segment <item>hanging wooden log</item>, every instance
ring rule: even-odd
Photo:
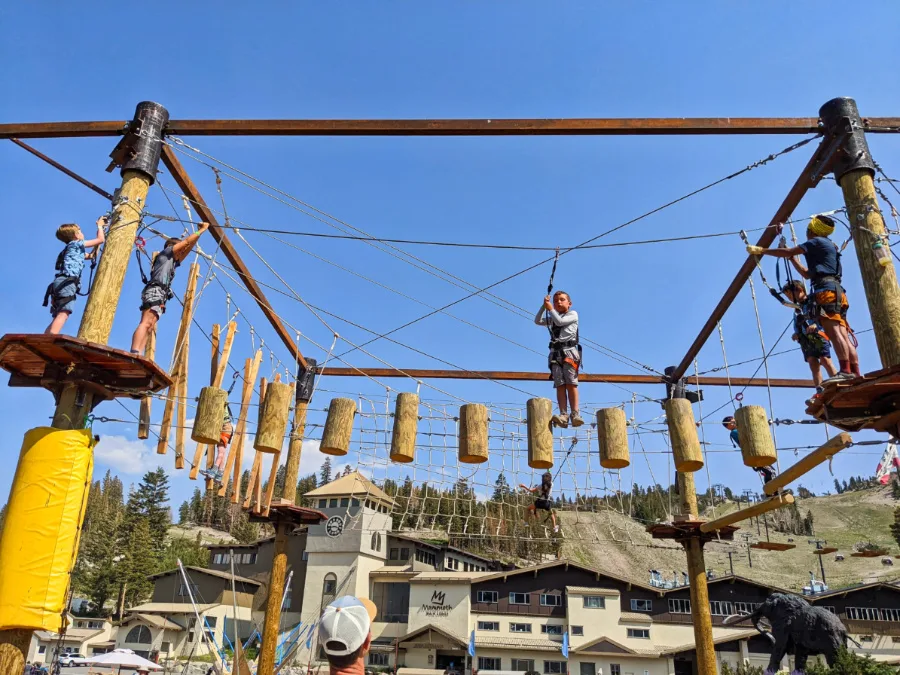
[[[254,443],[254,447],[257,451],[269,453],[280,453],[286,435],[294,389],[290,384],[275,381],[268,386],[260,412],[260,417]]]
[[[195,442],[210,444],[215,447],[219,441],[224,422],[227,397],[227,393],[224,389],[217,387],[205,387],[201,390],[191,436]]]
[[[601,467],[608,469],[621,469],[630,466],[626,413],[622,408],[601,408],[596,411],[597,433]]]
[[[150,435],[151,411],[152,396],[145,396],[141,398],[139,413],[139,423],[137,435],[139,439],[148,439]],[[156,348],[156,326],[152,327],[148,334],[148,340],[145,351],[145,357],[154,361]]]
[[[246,360],[245,365],[241,401],[238,418],[235,424],[233,439],[227,456],[222,485],[219,491],[219,496],[225,496],[232,469],[234,470],[234,482],[231,499],[233,504],[237,504],[241,498],[241,471],[243,450],[248,412],[254,385],[262,357],[262,351],[258,349],[253,358]]]
[[[402,463],[414,462],[418,419],[419,396],[414,393],[404,392],[398,394],[396,400],[390,454],[391,461]]]
[[[552,402],[545,398],[532,398],[527,401],[528,462],[529,467],[536,469],[547,469],[553,467],[553,438],[551,422],[553,407]]]
[[[676,471],[681,472],[696,472],[704,466],[701,449],[691,403],[686,399],[666,399],[665,410]]]
[[[486,462],[489,456],[488,441],[488,412],[486,406],[476,403],[469,403],[461,406],[459,410],[458,453],[459,462],[473,464]]]
[[[177,389],[175,385],[175,376],[182,367],[186,379],[187,369],[187,351],[182,349],[182,343],[189,334],[193,316],[195,291],[200,268],[198,263],[193,263],[190,267],[183,302],[183,309],[176,339],[174,353],[170,369],[173,380],[173,384],[167,391],[164,409],[157,448],[157,454],[166,454],[167,450],[175,403],[177,399]],[[183,468],[178,466],[176,457],[176,468]]]
[[[320,451],[325,454],[337,456],[345,456],[348,452],[351,439],[356,408],[356,403],[353,399],[341,398],[336,398],[331,400],[320,445]]]
[[[777,455],[773,439],[771,434],[766,410],[760,406],[749,405],[738,408],[734,416],[738,431],[741,451],[745,467],[758,468],[774,464],[777,460]]]

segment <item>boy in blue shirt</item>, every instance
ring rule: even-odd
[[[46,334],[59,334],[73,310],[80,287],[80,278],[83,271],[86,259],[91,259],[97,254],[97,247],[105,241],[104,228],[107,222],[106,215],[97,220],[97,238],[86,241],[80,227],[73,223],[62,224],[56,231],[56,238],[65,244],[65,248],[58,255],[55,266],[56,272],[54,279],[46,289],[43,306],[47,306],[49,302],[52,321],[45,331]],[[87,252],[88,247],[93,250]]]
[[[795,280],[784,285],[782,289],[786,297],[799,307],[794,313],[794,332],[792,339],[798,343],[804,358],[809,365],[814,383],[820,394],[822,381],[821,368],[825,368],[830,378],[838,374],[831,359],[830,340],[818,320],[818,309],[814,299],[808,296],[804,284],[800,281]]]
[[[740,448],[739,434],[734,416],[726,416],[722,422],[723,426],[730,431],[730,439],[734,447]],[[771,466],[762,466],[754,469],[762,478],[765,484],[771,481],[776,475],[775,469]]]

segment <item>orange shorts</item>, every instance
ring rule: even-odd
[[[820,316],[830,320],[834,321],[847,328],[846,314],[849,307],[849,303],[847,299],[846,293],[841,292],[841,310],[839,313],[835,312],[830,313],[820,310]],[[819,291],[815,293],[815,300],[820,309],[822,305],[834,304],[837,299],[835,291],[829,290],[824,291]]]
[[[220,438],[219,445],[228,446],[232,438],[233,434],[233,428],[230,423],[224,426],[220,434]]]

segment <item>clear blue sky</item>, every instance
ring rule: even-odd
[[[10,122],[130,118],[137,101],[151,99],[166,105],[173,118],[397,118],[815,116],[822,102],[839,95],[855,96],[864,115],[900,115],[894,65],[900,55],[893,35],[875,33],[853,42],[840,41],[845,6],[807,3],[502,3],[274,3],[264,4],[159,1],[132,12],[118,3],[28,3],[0,9],[1,121]],[[800,140],[782,136],[713,137],[371,138],[186,138],[187,142],[375,236],[548,246],[573,245]],[[735,236],[697,241],[575,252],[561,260],[555,285],[570,292],[581,317],[582,334],[659,370],[679,360],[746,254]],[[52,235],[58,223],[75,220],[89,228],[106,206],[99,197],[7,142],[0,145],[4,197],[0,205],[8,252],[0,292],[4,332],[40,331],[49,320],[40,303],[59,245]],[[614,234],[606,241],[625,241],[756,228],[766,224],[812,151],[809,146]],[[423,314],[427,309],[255,232],[246,238],[306,301],[381,333]],[[443,316],[434,316],[394,335],[399,341],[469,369],[543,370],[544,358]],[[286,237],[287,241],[435,306],[451,302],[467,293],[359,242]],[[404,249],[481,287],[541,260],[542,253],[408,247]],[[0,388],[0,422],[6,431],[0,455],[8,469],[0,478],[1,502],[7,492],[23,432],[47,422],[53,405],[48,392]],[[223,185],[230,215],[257,227],[335,233],[325,224],[227,179]],[[135,425],[112,423],[95,427],[106,438],[97,453],[97,475],[111,467],[130,482],[158,462],[152,446],[135,441]],[[119,175],[103,173],[114,138],[34,141],[34,145],[112,192]],[[456,315],[543,353],[547,333],[525,320],[475,297],[454,308]],[[746,287],[723,322],[728,360],[733,363],[761,355],[752,300]],[[737,488],[758,487],[758,479],[730,449],[723,429],[705,426],[709,464],[712,480]],[[523,405],[528,393],[552,397],[550,383],[528,382],[517,391],[494,383],[435,381],[434,385],[460,399]],[[653,433],[621,481],[668,483],[669,471],[661,436]],[[140,278],[131,265],[110,342],[125,349],[138,317]],[[547,264],[494,290],[506,299],[536,311],[547,285]],[[327,348],[333,333],[298,303],[269,290],[275,308],[308,337]],[[312,407],[324,409],[333,391],[360,393],[384,410],[385,389],[356,378],[324,381]],[[219,278],[277,358],[291,361],[248,297],[220,273]],[[873,473],[881,447],[847,451],[833,461],[836,477]],[[766,347],[773,345],[791,317],[756,285]],[[393,366],[443,368],[442,363],[381,340],[369,350]],[[871,326],[851,248],[844,269],[856,329]],[[226,320],[229,306],[221,286],[213,280],[199,305],[198,320],[205,326]],[[428,477],[426,450],[415,467],[384,469],[384,448],[357,460],[376,475]],[[900,173],[899,138],[871,135],[872,152],[889,173]],[[797,210],[802,215],[843,205],[834,182],[824,182]],[[801,419],[808,391],[774,391],[774,416]],[[780,447],[815,445],[824,439],[822,427],[778,427]],[[191,394],[207,381],[208,345],[197,331],[192,338]],[[584,384],[582,399],[591,404],[631,400],[632,388]],[[772,376],[802,377],[809,371],[797,352],[771,359]],[[186,166],[211,204],[219,204],[210,170],[184,157]],[[896,25],[899,9],[889,2],[868,4],[869,26]],[[173,310],[160,325],[160,362],[167,366],[178,318]],[[636,372],[588,348],[585,372]],[[251,333],[243,316],[232,360],[239,367],[251,353]],[[474,479],[486,486],[501,466],[513,474],[512,453],[499,447],[490,469]],[[722,365],[722,350],[716,335],[699,356],[701,371]],[[285,288],[241,242],[241,254],[263,282]],[[860,336],[863,370],[880,367],[870,333]],[[323,317],[346,339],[359,344],[368,334],[335,318]],[[827,467],[820,467],[802,482],[817,492],[832,487]],[[175,505],[194,488],[184,472],[172,473]],[[705,413],[729,402],[727,389],[706,389]],[[587,465],[581,456],[560,479],[564,491]],[[154,187],[148,206],[154,213],[170,213],[162,192]],[[660,416],[658,404],[637,405],[638,421]],[[751,389],[744,402],[769,406],[766,389]],[[126,410],[108,402],[96,414],[127,419]],[[453,459],[436,450],[432,460],[457,476]],[[358,351],[345,358],[352,365],[381,365]],[[606,479],[597,472],[578,483],[599,489]],[[663,387],[636,387],[638,395],[661,398]],[[304,454],[304,470],[321,462],[312,446]],[[303,338],[303,352],[321,360],[325,354]],[[423,399],[454,399],[423,385]],[[393,380],[394,391],[415,390],[414,381]],[[76,331],[84,304],[81,299],[68,328]],[[734,375],[751,375],[754,363],[732,369]],[[174,284],[180,294],[186,277],[184,268]],[[363,418],[357,426],[373,430],[373,418]],[[268,352],[261,373],[272,375]]]

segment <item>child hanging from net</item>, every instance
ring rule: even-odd
[[[808,296],[803,282],[795,280],[789,282],[782,287],[782,291],[788,299],[798,306],[794,314],[794,333],[791,338],[799,344],[803,357],[809,365],[818,396],[822,391],[822,382],[821,367],[825,369],[830,378],[838,374],[831,359],[830,340],[818,320],[818,309],[814,299]]]
[[[567,429],[570,420],[568,410],[572,411],[571,422],[573,427],[579,427],[585,424],[579,413],[578,372],[581,362],[581,350],[578,333],[578,316],[576,311],[571,310],[572,302],[569,294],[564,291],[557,291],[552,298],[548,295],[534,320],[535,324],[548,326],[551,335],[548,360],[552,380],[556,389],[559,414],[553,416],[552,424]]]
[[[525,523],[528,524],[528,517],[537,517],[537,510],[543,510],[548,512],[553,526],[553,532],[558,534],[559,530],[556,520],[556,516],[550,498],[552,490],[552,475],[550,471],[546,471],[542,476],[542,481],[540,486],[530,487],[520,483],[519,487],[533,494],[538,492],[539,496],[535,500],[533,504],[528,507]]]
[[[807,240],[798,246],[767,249],[757,246],[747,246],[747,251],[752,255],[767,255],[789,259],[800,275],[811,280],[812,289],[811,296],[815,304],[817,317],[831,342],[839,360],[840,371],[830,379],[852,379],[861,375],[855,341],[846,318],[849,305],[845,292],[841,284],[842,277],[841,254],[839,247],[828,238],[834,231],[835,221],[826,215],[817,215],[810,220],[807,230]],[[802,254],[807,262],[805,268],[794,257]]]
[[[216,448],[215,462],[211,470],[205,470],[198,472],[217,483],[222,483],[224,474],[224,470],[226,459],[226,452],[233,436],[233,423],[230,405],[226,400],[223,418],[223,425],[220,434],[220,438]]]
[[[739,434],[734,416],[726,416],[722,422],[723,426],[730,431],[730,440],[735,448],[741,448]],[[754,470],[762,477],[764,484],[768,483],[777,475],[775,469],[771,466],[755,467]]]

